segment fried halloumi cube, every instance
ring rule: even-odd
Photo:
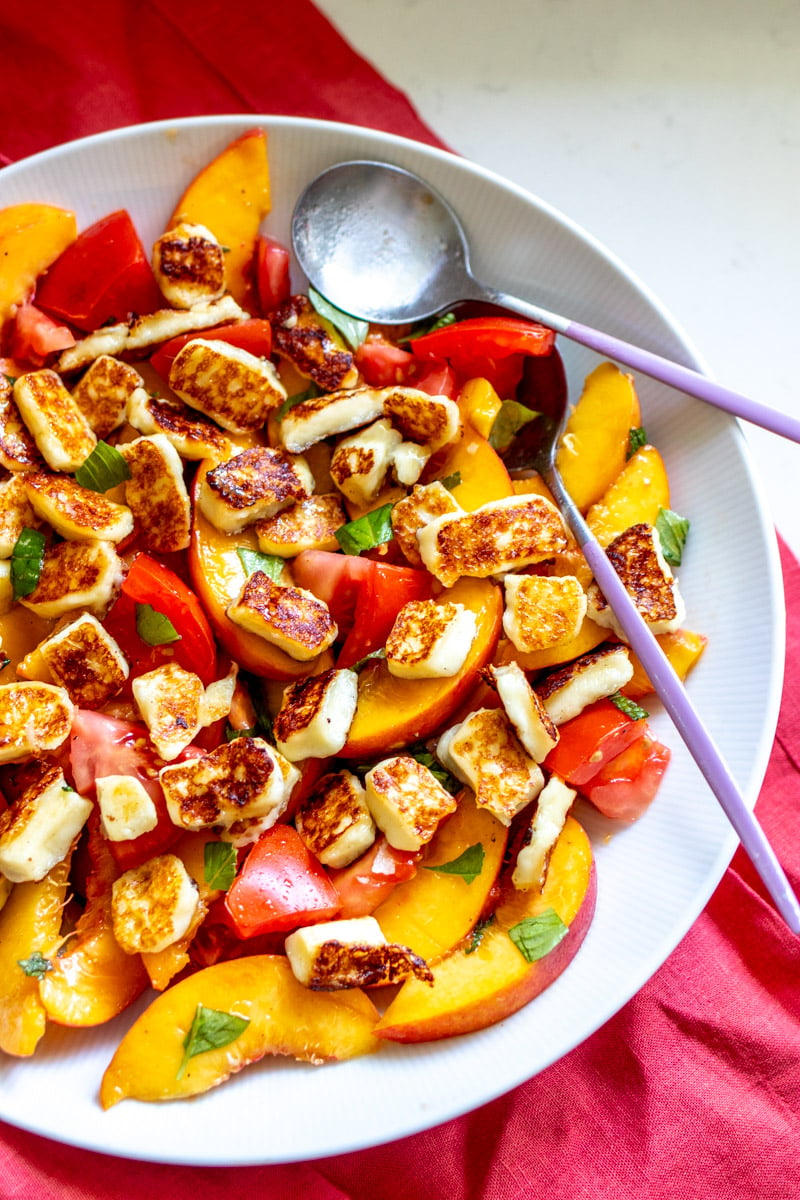
[[[287,798],[282,807],[271,809],[259,816],[247,816],[233,820],[227,826],[218,828],[218,834],[221,840],[238,847],[250,845],[257,841],[263,832],[271,827],[283,814],[286,804],[290,803],[293,790],[301,778],[301,771],[288,761],[283,755],[276,751],[276,759],[282,775]]]
[[[402,435],[404,440],[424,446],[431,454],[458,435],[460,427],[460,413],[457,403],[443,396],[433,396],[414,388],[398,387],[384,389],[383,412]]]
[[[395,450],[402,442],[401,436],[386,419],[381,419],[360,432],[339,442],[334,451],[330,466],[330,474],[336,485],[346,498],[356,505],[367,504],[375,498],[383,485],[391,466]]]
[[[0,482],[0,559],[6,559],[10,557],[23,528],[38,528],[40,523],[29,500],[25,484],[28,473],[15,473]]]
[[[559,733],[536,692],[532,689],[524,672],[517,662],[511,662],[501,666],[491,664],[483,671],[484,677],[497,691],[504,709],[522,746],[535,762],[541,763],[559,740]]]
[[[130,330],[128,322],[118,322],[112,325],[104,326],[83,338],[78,340],[59,355],[55,365],[59,373],[68,374],[86,367],[98,358],[104,356],[115,357],[126,350]]]
[[[126,501],[140,530],[140,535],[146,548],[157,553],[170,553],[187,548],[190,540],[191,520],[191,507],[183,473],[183,464],[177,451],[163,434],[141,437],[119,447],[130,471],[130,477],[125,484]]]
[[[562,517],[555,505],[543,497],[533,494],[505,498],[489,502],[472,512],[440,517],[424,525],[417,533],[419,551],[424,565],[446,586],[452,586],[461,576],[488,577],[541,561],[565,548],[567,539]]]
[[[39,644],[38,650],[44,659],[54,682],[65,689],[75,705],[82,708],[98,709],[120,691],[129,675],[129,665],[116,641],[91,613],[83,613],[73,621],[59,629]]]
[[[513,886],[519,890],[541,889],[545,881],[549,855],[563,828],[570,809],[578,793],[553,774],[538,797],[537,807],[528,831],[529,839],[519,852],[512,876]]]
[[[138,778],[128,775],[110,775],[96,777],[95,785],[102,830],[107,839],[115,842],[132,840],[155,828],[158,821],[157,809],[151,796]]]
[[[65,689],[53,684],[35,681],[22,681],[0,685],[0,762],[12,762],[33,754],[39,754],[58,749],[69,735],[74,715],[74,707]]]
[[[202,714],[201,707],[205,689],[199,676],[185,669],[175,662],[169,662],[139,676],[133,680],[132,688],[134,700],[149,731],[151,741],[164,761],[170,762],[188,745],[193,741],[202,726]]]
[[[404,850],[418,850],[432,839],[440,823],[457,808],[456,799],[438,781],[430,770],[411,756],[401,754],[382,761],[365,774],[366,800],[374,821],[393,847]]]
[[[544,784],[544,778],[538,765],[524,750],[506,713],[499,709],[481,709],[472,713],[462,722],[446,731],[439,739],[436,749],[436,756],[452,774],[473,790],[477,805],[488,810],[505,825],[509,825],[515,816],[538,796]]]
[[[415,486],[410,494],[396,503],[391,511],[391,519],[394,537],[407,560],[414,566],[422,566],[422,560],[418,547],[417,534],[423,526],[442,516],[462,513],[462,509],[449,490],[439,480],[428,484]]]
[[[652,525],[641,523],[630,527],[612,541],[606,549],[606,554],[650,629],[655,635],[671,632],[680,626],[685,617],[685,606],[679,591],[677,581],[663,555],[658,531]],[[589,590],[589,609],[592,619],[613,631],[622,641],[626,640],[625,634],[597,585],[593,583]]]
[[[431,455],[427,449],[412,442],[403,441],[396,448],[392,457],[392,471],[397,482],[407,487],[416,484]]]
[[[348,520],[338,493],[327,493],[322,495],[314,494],[289,506],[271,517],[257,521],[254,527],[260,550],[264,553],[287,557],[293,557],[305,550],[317,550],[336,551],[340,547],[334,533]]]
[[[136,389],[143,387],[143,380],[135,368],[109,355],[102,355],[91,364],[88,369],[72,387],[71,391],[73,398],[83,413],[90,427],[99,439],[104,439],[124,422],[129,398]]]
[[[97,440],[84,415],[56,372],[51,370],[40,370],[20,376],[14,384],[14,398],[25,425],[31,434],[41,455],[53,470],[71,473],[79,468],[94,448]]]
[[[301,453],[321,440],[369,425],[383,416],[384,390],[364,387],[355,387],[307,398],[294,405],[283,417],[280,424],[280,437],[285,448],[292,453]]]
[[[181,223],[158,238],[153,246],[152,264],[156,282],[169,304],[178,309],[190,309],[199,304],[205,304],[222,296],[225,291],[225,261],[224,250],[212,232],[204,226]]]
[[[433,973],[424,961],[407,947],[388,943],[376,919],[369,916],[320,923],[296,930],[287,937],[285,947],[292,971],[300,983],[313,990],[332,990],[397,984],[412,974],[433,984]]]
[[[309,661],[326,649],[336,640],[338,629],[326,604],[308,591],[276,583],[261,571],[256,571],[248,577],[238,598],[226,611],[231,620],[280,648],[291,657],[299,661]]]
[[[202,412],[230,432],[239,433],[255,430],[263,426],[272,412],[287,400],[286,392],[272,363],[267,359],[261,359],[236,346],[212,339],[196,339],[181,347],[170,368],[168,383],[177,396],[192,408]]]
[[[308,757],[324,758],[338,753],[345,744],[355,713],[358,695],[358,677],[355,672],[345,669],[331,669],[295,682],[286,687],[281,707],[274,719],[273,726],[277,747],[288,760],[293,762]]]
[[[164,854],[149,860],[142,865],[125,872],[112,884],[111,913],[112,927],[116,941],[126,954],[157,953],[176,942],[188,931],[197,912],[200,891],[178,855]]]
[[[13,472],[39,468],[43,461],[35,442],[23,422],[18,408],[13,398],[13,386],[5,376],[0,375],[0,467]]]
[[[171,443],[183,459],[193,461],[208,458],[218,461],[228,457],[231,451],[230,441],[214,423],[187,406],[149,395],[145,388],[139,387],[131,393],[127,407],[127,421],[140,433],[146,435],[163,434]]]
[[[20,598],[20,603],[45,619],[57,618],[67,613],[85,609],[102,618],[121,587],[124,576],[124,564],[110,542],[89,542],[63,541],[46,548],[42,569],[36,586],[30,594]]]
[[[334,326],[316,312],[308,297],[304,295],[296,295],[291,297],[271,315],[274,349],[282,357],[293,363],[299,373],[312,380],[326,393],[337,389],[353,387],[359,378],[353,355]]]
[[[37,471],[26,473],[21,477],[30,506],[40,519],[50,524],[59,535],[67,540],[120,542],[133,531],[133,514],[127,506],[113,502],[100,493],[84,488],[69,476]]]
[[[239,821],[270,816],[273,824],[283,812],[300,773],[263,739],[256,737],[240,737],[199,758],[161,768],[159,775],[171,821],[179,827],[194,830],[217,827],[227,828]]]
[[[519,651],[527,652],[550,648],[565,644],[577,636],[587,611],[587,597],[578,579],[573,576],[543,576],[520,574],[509,574],[504,579],[505,601],[503,628],[508,638]]]
[[[477,619],[475,613],[459,604],[429,600],[407,602],[400,610],[386,640],[386,662],[389,672],[398,678],[423,679],[452,676],[458,673],[465,662],[477,633]]]
[[[68,786],[61,768],[51,765],[42,767],[36,778],[0,816],[0,873],[15,884],[41,880],[58,863],[64,859],[93,809],[93,803]]]
[[[349,771],[343,770],[323,776],[299,808],[295,822],[298,833],[313,854],[326,866],[337,869],[348,865],[368,850],[375,840],[376,828],[366,801],[365,790],[358,778]]]
[[[313,478],[305,461],[282,450],[261,446],[255,446],[243,451],[208,471],[198,487],[198,504],[205,517],[216,527],[228,533],[236,533],[257,521],[269,518],[295,502],[307,499],[313,490]]]
[[[552,721],[558,726],[578,715],[587,705],[612,695],[624,687],[634,673],[627,646],[611,645],[602,647],[584,655],[536,682],[536,690]]]

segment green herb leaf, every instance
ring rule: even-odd
[[[135,610],[136,627],[139,637],[149,645],[153,646],[169,644],[182,639],[168,617],[154,609],[149,603],[137,603]]]
[[[480,874],[483,866],[485,854],[482,843],[476,843],[466,849],[456,858],[447,863],[432,865],[425,865],[425,869],[432,871],[459,876],[463,878],[467,884],[471,884]]]
[[[370,661],[382,660],[386,658],[386,652],[385,647],[381,647],[365,656],[347,668],[356,673],[360,672]]]
[[[369,331],[369,322],[358,319],[341,311],[331,304],[313,288],[309,287],[308,296],[317,314],[325,319],[339,331],[350,346],[352,350],[356,350],[364,341]]]
[[[398,340],[401,345],[456,323],[457,318],[453,312],[447,312],[429,322],[423,323],[413,329],[407,337]]]
[[[231,887],[236,875],[237,859],[237,851],[233,844],[222,842],[207,842],[204,846],[204,881],[211,888],[226,891]]]
[[[649,716],[648,712],[633,700],[625,696],[621,692],[617,692],[609,696],[610,701],[622,712],[634,721],[643,719]]]
[[[477,922],[469,936],[469,941],[463,952],[468,955],[474,953],[479,947],[483,940],[484,935],[487,930],[495,920],[494,913]]]
[[[102,493],[132,477],[126,460],[116,448],[103,441],[99,441],[80,467],[74,473],[75,481],[81,486],[97,493]]]
[[[29,595],[36,589],[43,566],[46,542],[44,534],[26,526],[21,531],[14,545],[11,556],[11,579],[14,599]]]
[[[514,400],[503,400],[501,407],[496,416],[489,434],[488,442],[498,451],[505,449],[510,443],[518,431],[541,414]]]
[[[181,1079],[191,1058],[208,1051],[226,1046],[240,1036],[250,1023],[249,1019],[233,1014],[207,1008],[198,1004],[191,1026],[183,1042],[184,1054],[175,1078]]]
[[[16,382],[18,377],[16,377],[6,374],[4,376],[8,383],[13,387]]]
[[[41,954],[39,951],[34,951],[29,958],[22,960],[18,960],[18,964],[21,968],[26,976],[41,979],[48,971],[52,969],[52,962]]]
[[[391,520],[392,503],[388,503],[337,529],[334,536],[345,553],[355,555],[391,541],[393,537],[393,532]]]
[[[441,480],[442,485],[449,491],[451,491],[462,483],[462,479],[460,471],[456,471]]]
[[[672,566],[680,566],[690,524],[689,520],[669,509],[661,508],[658,513],[655,524],[660,539],[662,551],[667,562]]]
[[[241,547],[237,547],[237,553],[248,576],[260,570],[275,582],[279,581],[285,565],[285,560],[279,556],[267,554]]]
[[[647,444],[647,436],[644,427],[636,427],[629,430],[629,435],[628,448],[626,458],[629,459],[640,449]]]
[[[428,768],[440,784],[452,795],[456,795],[463,787],[460,781],[446,769],[424,745],[411,746],[406,752],[422,765]]]
[[[527,918],[510,928],[508,932],[510,938],[525,959],[530,963],[542,958],[558,945],[568,932],[569,927],[563,923],[554,909],[548,908],[536,916]]]
[[[277,421],[280,423],[287,414],[292,409],[307,400],[315,398],[320,395],[320,389],[313,383],[304,391],[290,396],[280,405],[275,414]]]

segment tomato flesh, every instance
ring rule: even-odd
[[[257,238],[255,262],[257,292],[262,313],[267,314],[273,311],[288,300],[291,294],[290,273],[290,257],[288,249],[275,239],[262,235]]]
[[[253,847],[225,898],[225,905],[235,931],[242,938],[295,929],[303,925],[331,919],[338,914],[340,906],[338,894],[322,866],[309,851],[293,827],[281,824],[266,830]]]
[[[383,902],[398,884],[413,877],[416,873],[420,852],[400,850],[390,846],[385,837],[380,837],[366,853],[349,866],[331,872],[331,878],[339,896],[341,907],[339,915],[342,919],[369,915]]]
[[[12,357],[19,362],[36,367],[41,367],[49,355],[68,348],[75,344],[75,338],[67,327],[58,323],[33,304],[24,304],[17,309],[12,329],[10,347]]]
[[[581,789],[600,772],[604,765],[649,731],[645,717],[634,721],[608,700],[601,700],[587,707],[576,717],[560,726],[558,743],[544,760],[544,765],[571,785]]]
[[[624,750],[604,766],[583,790],[583,794],[605,816],[613,819],[632,822],[642,815],[654,798],[660,786],[671,757],[671,751],[647,733]]]

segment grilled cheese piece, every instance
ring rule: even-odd
[[[365,505],[372,501],[381,489],[391,466],[396,449],[402,442],[402,438],[387,419],[381,419],[359,433],[344,439],[337,445],[330,462],[330,474],[335,484],[348,500],[357,505]]]
[[[231,826],[238,821],[269,816],[273,824],[284,811],[293,788],[299,777],[299,771],[284,760],[274,748],[261,738],[241,737],[218,747],[200,758],[163,767],[159,775],[170,817],[175,825],[191,830]]]
[[[404,441],[395,449],[392,459],[392,468],[394,476],[398,483],[406,487],[416,484],[431,455],[426,448],[409,441]]]
[[[258,429],[264,425],[270,413],[286,401],[287,395],[272,363],[267,359],[259,358],[236,346],[212,339],[196,339],[181,347],[170,368],[168,383],[177,396],[192,408],[202,412],[230,432],[241,433]]]
[[[17,473],[0,482],[0,559],[9,559],[23,528],[38,528],[40,523],[30,503],[25,485],[28,473]]]
[[[205,688],[201,679],[173,661],[143,674],[133,680],[132,688],[134,700],[149,731],[150,739],[163,760],[170,763],[181,751],[194,740],[201,727],[201,706]]]
[[[423,562],[418,549],[417,533],[428,523],[440,517],[447,515],[459,514],[463,511],[448,489],[438,480],[428,484],[415,486],[410,494],[396,503],[392,508],[391,519],[394,537],[408,562],[415,566],[421,566]]]
[[[563,828],[568,814],[577,793],[553,774],[539,796],[536,810],[529,829],[529,839],[519,852],[512,876],[513,886],[519,890],[541,889],[545,882],[549,855]]]
[[[297,832],[312,853],[326,866],[336,869],[345,867],[366,852],[375,840],[376,828],[366,801],[365,790],[358,778],[346,769],[322,777],[298,810],[295,821]]]
[[[441,821],[454,812],[457,806],[456,800],[438,781],[430,770],[409,755],[400,755],[381,761],[365,775],[366,800],[374,821],[384,834],[390,845],[398,849],[416,851],[432,839]]]
[[[125,496],[146,547],[157,553],[169,553],[187,548],[190,540],[191,520],[191,506],[184,478],[182,462],[178,453],[164,434],[154,434],[120,445],[119,449],[126,461],[131,477],[125,482]]]
[[[61,767],[44,765],[38,776],[0,816],[0,873],[13,883],[31,882],[43,879],[54,866],[65,858],[93,809],[93,803],[68,786]]]
[[[13,387],[5,376],[0,375],[0,466],[11,472],[38,469],[42,464],[42,459],[36,444],[24,424],[18,408],[13,398]]]
[[[275,583],[263,571],[257,571],[248,577],[237,600],[227,608],[226,613],[237,624],[280,648],[291,657],[299,661],[309,661],[317,656],[336,640],[338,629],[326,604],[308,591]]]
[[[283,417],[280,424],[280,436],[285,448],[292,453],[301,453],[323,439],[369,425],[383,416],[383,389],[356,387],[308,398],[294,405]]]
[[[286,803],[279,809],[274,808],[259,816],[242,818],[234,820],[225,827],[218,830],[220,839],[237,847],[247,846],[257,841],[263,832],[272,826],[283,813],[286,805],[290,803],[293,791],[301,778],[301,772],[282,755],[276,752],[276,759],[283,778],[283,784],[286,791]]]
[[[112,885],[111,911],[112,927],[116,941],[126,954],[158,953],[176,942],[189,930],[197,912],[199,901],[199,889],[178,855],[165,854],[154,858],[120,876]]]
[[[110,542],[91,542],[64,541],[46,548],[42,569],[36,586],[31,594],[20,598],[20,603],[45,619],[57,618],[68,612],[85,609],[102,618],[120,588],[124,577],[124,565]]]
[[[149,395],[144,387],[138,387],[130,394],[127,406],[127,421],[142,435],[163,434],[171,443],[183,459],[193,461],[209,458],[219,462],[231,454],[231,443],[216,425],[187,406]]]
[[[140,780],[130,775],[110,775],[96,778],[95,785],[102,830],[108,840],[116,842],[132,840],[156,828],[158,816],[154,801]]]
[[[606,549],[606,554],[654,635],[672,632],[681,625],[685,617],[685,606],[679,591],[677,582],[663,555],[658,531],[652,525],[641,523],[630,527],[612,541]],[[598,624],[611,629],[623,641],[628,640],[596,583],[589,588],[589,603],[590,615]]]
[[[587,611],[587,597],[578,579],[573,576],[543,576],[520,574],[509,574],[504,578],[505,600],[503,627],[508,638],[519,651],[528,652],[560,646],[567,643],[577,636]]]
[[[478,806],[486,809],[507,827],[517,814],[537,797],[544,784],[544,778],[538,765],[523,749],[505,712],[499,709],[481,709],[472,713],[462,722],[446,731],[437,742],[436,754],[443,765],[456,777],[472,789]]]
[[[225,260],[223,248],[210,230],[203,226],[181,223],[157,239],[153,246],[152,265],[156,281],[167,302],[177,309],[190,309],[220,298],[225,293]]]
[[[477,633],[477,619],[474,613],[460,604],[428,600],[408,602],[402,607],[386,640],[386,662],[389,672],[398,678],[413,679],[424,679],[454,676],[463,667]]]
[[[67,540],[120,542],[133,531],[133,516],[129,507],[111,501],[101,494],[83,487],[69,476],[38,471],[27,473],[21,477],[29,504],[40,519],[50,524],[59,535]]]
[[[578,715],[585,707],[620,690],[631,678],[633,670],[627,647],[611,645],[603,647],[584,655],[537,682],[536,691],[553,723],[558,726]]]
[[[273,726],[277,747],[288,760],[293,762],[307,757],[324,758],[338,753],[345,744],[355,713],[358,695],[358,676],[354,671],[330,669],[319,674],[306,677],[291,684],[285,690],[281,707],[274,719]]]
[[[469,513],[442,516],[424,525],[417,533],[419,552],[425,566],[446,586],[451,586],[463,575],[483,578],[541,561],[565,548],[567,539],[562,518],[556,507],[543,497],[533,494],[503,498],[490,502]]]
[[[424,961],[407,947],[387,942],[376,919],[369,916],[321,923],[296,930],[286,938],[285,949],[292,970],[299,982],[312,990],[333,990],[394,984],[401,982],[411,974],[432,984],[433,973]]]
[[[206,473],[198,488],[198,501],[201,511],[214,526],[228,533],[236,533],[257,521],[269,518],[295,502],[307,499],[313,490],[313,478],[304,460],[277,449],[256,445],[219,464]]]
[[[384,388],[383,412],[402,435],[404,440],[424,446],[429,453],[433,453],[454,438],[460,430],[460,413],[457,403],[443,396],[433,396],[417,389],[406,387]]]
[[[300,294],[291,297],[272,314],[273,346],[278,354],[293,363],[299,373],[312,380],[326,393],[337,389],[353,387],[359,378],[353,355],[334,326],[315,311],[308,297]]]
[[[536,692],[532,689],[524,672],[517,662],[511,662],[501,666],[490,664],[482,674],[497,691],[504,709],[522,746],[535,762],[541,763],[559,740],[559,733]]]
[[[99,439],[106,439],[110,433],[123,424],[129,399],[135,389],[143,387],[143,379],[133,367],[109,355],[102,355],[94,361],[71,390],[73,398],[83,413],[90,427]]]
[[[39,644],[38,649],[46,664],[53,681],[65,689],[73,703],[80,708],[98,709],[121,690],[129,674],[129,665],[116,641],[91,613],[83,613],[73,621],[59,629]]]
[[[40,370],[20,376],[14,384],[14,398],[25,425],[31,434],[41,455],[53,470],[71,473],[79,468],[94,448],[97,440],[83,413],[62,382],[58,374],[51,370]]]
[[[348,521],[340,497],[335,492],[321,495],[315,494],[293,504],[268,518],[257,521],[254,526],[259,548],[263,553],[293,558],[304,550],[316,550],[337,551],[340,547],[334,533]]]

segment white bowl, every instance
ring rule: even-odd
[[[193,1164],[281,1163],[357,1149],[409,1135],[468,1111],[523,1082],[578,1045],[625,1003],[661,965],[702,910],[730,860],[736,839],[667,719],[651,704],[656,732],[673,749],[673,761],[656,802],[634,827],[617,829],[585,808],[580,811],[597,853],[598,895],[597,915],[579,955],[553,986],[516,1015],[481,1033],[414,1047],[390,1046],[373,1057],[317,1068],[281,1059],[264,1060],[206,1096],[182,1104],[146,1105],[128,1101],[103,1114],[97,1101],[98,1082],[116,1044],[143,1004],[94,1032],[50,1029],[33,1058],[0,1062],[0,1118],[64,1142],[133,1158]],[[381,158],[419,172],[448,198],[466,225],[478,277],[701,369],[703,364],[678,326],[642,284],[595,240],[545,203],[472,163],[410,141],[343,125],[294,118],[237,116],[164,122],[98,135],[41,154],[0,171],[0,205],[36,199],[74,208],[81,228],[118,207],[128,207],[146,245],[162,231],[181,189],[210,158],[242,131],[259,124],[268,130],[274,206],[264,230],[286,241],[294,199],[315,173],[339,160]],[[642,377],[637,381],[647,433],[668,462],[674,508],[693,522],[680,577],[690,626],[709,635],[708,649],[690,679],[690,692],[752,806],[763,778],[777,720],[783,665],[782,589],[775,539],[736,421]],[[573,397],[596,360],[591,353],[561,340]]]

